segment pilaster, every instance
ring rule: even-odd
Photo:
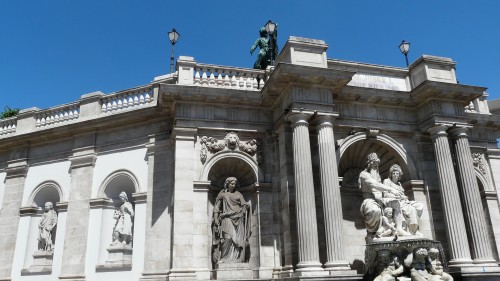
[[[485,214],[482,205],[478,183],[474,171],[474,167],[466,132],[467,128],[453,128],[450,132],[454,140],[454,148],[457,160],[457,168],[460,185],[459,185],[462,196],[462,205],[464,209],[466,228],[469,233],[469,240],[471,244],[472,257],[475,264],[482,264],[489,263],[496,266],[493,256],[486,226]]]
[[[75,148],[72,155],[69,159],[71,162],[71,182],[69,194],[63,252],[62,266],[61,274],[59,280],[69,280],[74,281],[85,280],[85,265],[88,236],[91,190],[92,186],[94,166],[97,158],[94,147],[94,133],[82,136],[75,137]]]
[[[162,281],[167,280],[167,276],[171,266],[171,247],[172,209],[172,199],[173,193],[172,182],[173,176],[172,145],[171,140],[160,139],[158,135],[149,135],[149,141],[146,145],[148,151],[147,155],[148,163],[148,186],[146,194],[146,211],[145,236],[146,234],[145,245],[144,270],[140,279],[142,281]]]
[[[297,225],[298,255],[298,261],[296,273],[300,275],[320,275],[319,271],[324,272],[319,261],[319,252],[317,226],[313,178],[309,134],[309,125],[308,121],[311,115],[304,112],[292,112],[287,119],[291,121],[291,125],[293,132],[293,151],[295,182],[295,192]]]
[[[17,236],[20,217],[20,210],[26,177],[28,170],[28,165],[26,159],[19,159],[8,164],[8,166],[5,170],[6,174],[4,195],[3,200],[3,207],[0,216],[0,280],[10,280]]]
[[[447,134],[448,127],[439,125],[433,127],[428,130],[431,135],[434,147],[434,151],[441,195],[445,223],[450,255],[450,267],[456,266],[457,267],[471,265],[472,263],[462,210],[457,182],[455,176]]]

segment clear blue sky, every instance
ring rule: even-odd
[[[252,68],[256,53],[250,57],[249,48],[258,36],[258,30],[269,18],[278,23],[280,31],[278,42],[282,47],[289,36],[298,36],[325,40],[329,44],[328,57],[339,59],[405,67],[404,57],[397,48],[403,38],[411,43],[410,62],[425,54],[450,57],[457,62],[457,75],[460,83],[489,87],[490,99],[500,99],[500,1],[432,1],[428,0],[410,1],[283,1],[131,1],[127,0],[113,1],[102,0],[98,1],[13,1],[1,0],[0,8],[0,110],[6,105],[18,108],[38,107],[42,109],[77,100],[83,94],[99,90],[108,93],[148,83],[155,77],[169,72],[170,43],[166,33],[175,27],[182,36],[175,47],[175,55],[193,56],[199,62]]]

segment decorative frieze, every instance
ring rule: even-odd
[[[483,154],[479,153],[472,153],[473,165],[478,168],[481,172],[481,173],[486,174],[486,169],[484,165],[483,158]]]

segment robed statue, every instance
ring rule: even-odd
[[[113,231],[113,244],[120,244],[130,246],[132,246],[132,230],[133,226],[134,210],[132,204],[129,202],[127,194],[124,192],[119,193],[119,198],[122,204],[119,208],[115,210],[113,218],[115,219],[115,225]]]
[[[249,245],[249,240],[251,233],[251,201],[246,202],[242,194],[235,189],[239,186],[238,181],[235,177],[228,177],[225,181],[223,190],[221,190],[216,198],[213,213],[212,224],[213,238],[213,263],[239,263],[246,262],[245,256],[249,256],[247,252]]]
[[[45,206],[45,211],[40,220],[38,226],[39,230],[38,241],[38,249],[44,251],[52,251],[54,246],[54,241],[57,222],[57,213],[54,211],[52,202],[46,202],[44,208]]]

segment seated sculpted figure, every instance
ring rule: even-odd
[[[396,234],[404,236],[408,234],[402,227],[402,216],[399,201],[397,198],[383,197],[383,192],[397,196],[398,191],[392,187],[382,184],[380,175],[378,170],[379,168],[380,161],[376,153],[370,153],[368,156],[366,167],[359,175],[359,186],[363,194],[364,200],[360,208],[360,211],[364,219],[364,222],[367,229],[367,238],[372,238],[376,236],[376,234],[380,227],[381,223],[382,209],[386,207],[390,207],[393,209],[393,213],[396,230]]]
[[[396,277],[400,275],[404,272],[404,267],[399,261],[398,257],[395,255],[391,255],[390,250],[384,249],[377,252],[377,257],[379,276],[375,277],[374,281],[396,281]]]
[[[389,172],[389,177],[383,181],[383,184],[391,187],[395,190],[397,190],[397,194],[386,192],[383,193],[384,198],[394,198],[398,199],[403,217],[406,222],[407,230],[410,234],[418,236],[422,236],[419,230],[419,222],[423,212],[423,206],[420,202],[412,201],[408,200],[408,197],[404,195],[404,190],[401,185],[399,181],[403,174],[402,170],[400,166],[395,164],[390,167]]]
[[[124,192],[122,192],[118,195],[122,203],[119,209],[115,210],[114,217],[116,221],[115,226],[113,232],[113,244],[120,244],[125,245],[132,246],[132,231],[134,212],[132,204],[128,200],[128,195]]]
[[[46,202],[44,208],[45,206],[45,211],[38,225],[39,229],[38,242],[38,249],[44,251],[52,251],[54,246],[53,242],[53,238],[55,231],[57,223],[57,213],[53,209],[53,202]]]
[[[213,234],[213,259],[214,263],[240,263],[245,262],[246,251],[251,233],[251,203],[245,201],[242,194],[236,190],[239,181],[234,177],[229,177],[225,180],[224,189],[220,191],[215,201],[213,212],[212,226]]]

